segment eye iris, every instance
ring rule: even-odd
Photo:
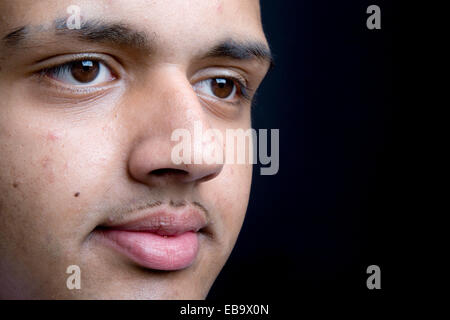
[[[83,60],[85,61],[78,61],[73,63],[71,67],[71,73],[74,78],[78,81],[83,83],[87,83],[93,81],[98,76],[100,68],[99,66],[99,62],[95,61],[87,60]]]
[[[222,99],[229,97],[232,93],[234,89],[234,84],[232,80],[220,78],[215,78],[217,79],[212,79],[212,83],[211,84],[212,88],[212,92],[218,97]]]

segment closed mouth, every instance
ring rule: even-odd
[[[111,219],[107,222],[98,226],[93,233],[102,243],[124,255],[140,266],[150,269],[172,271],[186,268],[193,264],[200,250],[199,235],[208,223],[206,213],[192,206],[186,206],[181,208],[160,207],[131,215],[136,218],[125,221],[116,221]]]

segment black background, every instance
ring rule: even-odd
[[[261,0],[263,25],[275,58],[275,68],[270,72],[259,90],[253,115],[253,128],[280,129],[280,170],[275,176],[260,176],[258,164],[254,169],[252,192],[246,219],[235,249],[209,294],[208,300],[250,299],[255,302],[296,299],[317,294],[356,299],[386,294],[392,287],[394,267],[392,261],[393,232],[391,222],[397,214],[400,204],[400,162],[393,96],[392,7],[389,1],[273,1]],[[368,290],[366,286],[366,268],[373,263],[381,268],[381,290]],[[367,7],[373,3],[381,7],[381,30],[370,30],[366,27]]]

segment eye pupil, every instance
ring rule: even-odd
[[[217,79],[212,79],[211,87],[213,94],[222,99],[224,99],[228,97],[232,94],[235,87],[235,86],[234,82],[228,79],[220,78],[215,78]]]
[[[83,83],[87,83],[93,81],[98,75],[100,70],[99,61],[85,60],[83,61],[77,61],[72,64],[71,69],[71,73],[74,78],[78,81]]]

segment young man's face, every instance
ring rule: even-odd
[[[169,1],[123,0],[68,1],[60,0],[0,0],[0,298],[60,298],[139,299],[204,298],[233,248],[246,212],[251,182],[251,165],[235,164],[176,164],[172,159],[172,149],[178,143],[170,139],[174,130],[182,128],[193,133],[195,125],[217,129],[225,136],[225,129],[248,129],[251,125],[251,99],[269,67],[267,43],[261,25],[258,0],[173,0]],[[68,290],[66,269],[72,265],[80,266],[81,274],[81,289]],[[81,29],[77,28],[76,21],[67,10],[71,4],[80,8]],[[204,144],[193,134],[192,144]]]

